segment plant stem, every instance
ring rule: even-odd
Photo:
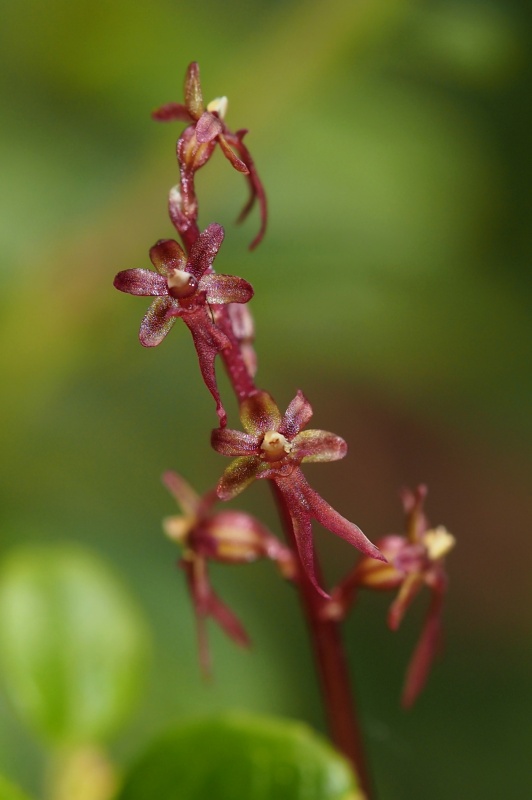
[[[358,721],[352,688],[339,625],[336,621],[322,618],[320,611],[323,601],[308,578],[304,567],[300,560],[291,517],[283,495],[273,481],[270,481],[288,542],[298,563],[298,575],[296,582],[301,604],[305,615],[314,655],[317,673],[329,729],[333,743],[353,763],[361,788],[368,800],[372,797],[371,784]],[[319,580],[319,568],[316,564],[316,572]]]

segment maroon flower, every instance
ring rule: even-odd
[[[413,492],[408,489],[402,490],[401,497],[406,517],[406,536],[388,535],[377,542],[387,561],[384,565],[371,559],[363,558],[354,570],[332,595],[328,612],[329,616],[341,618],[352,603],[359,587],[383,591],[398,589],[398,593],[388,612],[388,625],[391,630],[397,630],[410,604],[423,586],[427,585],[431,592],[431,600],[425,622],[408,667],[402,695],[402,706],[411,707],[425,685],[432,663],[440,645],[442,609],[447,583],[444,560],[455,544],[455,538],[442,526],[430,528],[423,510],[423,505],[427,492],[426,486],[421,485]]]
[[[243,129],[233,133],[225,125],[224,118],[227,107],[227,97],[216,98],[205,106],[202,94],[198,64],[194,62],[188,66],[184,87],[185,103],[169,103],[154,111],[151,116],[158,121],[183,121],[191,124],[178,140],[177,152],[182,174],[186,184],[197,170],[209,160],[217,143],[232,167],[247,177],[250,190],[250,198],[239,216],[239,222],[244,220],[258,199],[261,215],[261,228],[249,248],[255,248],[264,236],[267,219],[267,208],[265,192],[257,172],[251,155],[244,144],[243,139],[247,131]]]
[[[163,527],[168,537],[179,543],[183,549],[183,557],[179,563],[186,573],[189,589],[196,614],[200,663],[205,674],[210,674],[210,658],[205,627],[206,618],[212,617],[232,640],[241,646],[249,646],[249,637],[237,618],[215,593],[211,586],[208,575],[208,560],[233,564],[249,563],[260,558],[268,558],[276,562],[284,578],[293,579],[295,570],[292,554],[268,529],[250,515],[240,511],[223,511],[211,514],[212,508],[217,499],[216,492],[211,492],[202,497],[198,496],[183,478],[174,472],[166,472],[163,481],[182,509],[183,515],[167,517],[163,522]]]
[[[213,305],[248,302],[254,294],[250,284],[240,277],[212,273],[212,263],[223,241],[224,229],[214,222],[200,234],[191,249],[188,258],[179,244],[173,240],[160,240],[150,249],[150,258],[157,272],[145,269],[131,269],[120,272],[114,279],[114,286],[121,291],[135,295],[156,297],[149,308],[141,324],[139,338],[142,345],[152,347],[160,344],[175,322],[177,317],[181,317],[191,332],[199,359],[200,368],[204,381],[215,400],[220,423],[224,426],[226,417],[217,387],[214,366],[215,357],[221,350],[231,346],[228,339],[213,322],[209,306]]]
[[[299,466],[301,463],[334,461],[343,458],[348,450],[345,441],[335,434],[319,430],[301,431],[312,416],[312,408],[300,390],[282,417],[270,394],[260,391],[243,401],[240,408],[241,421],[245,432],[227,429],[213,430],[211,441],[215,450],[223,455],[236,457],[225,471],[217,487],[218,496],[225,501],[236,496],[255,479],[267,478],[273,480],[284,498],[291,517],[300,557],[309,578],[320,594],[327,596],[317,583],[315,572],[311,520],[315,519],[330,531],[343,538],[367,555],[379,559],[384,558],[357,526],[340,515],[309,486]]]

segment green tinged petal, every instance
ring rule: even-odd
[[[326,462],[338,460],[344,457],[347,452],[347,444],[343,439],[335,434],[329,432],[318,430],[308,430],[302,432],[296,436],[292,443],[291,457],[301,462]]]
[[[160,344],[174,324],[177,317],[168,317],[167,312],[172,306],[176,305],[174,300],[170,297],[157,297],[151,305],[142,321],[139,333],[139,339],[142,345],[146,347],[152,347]]]
[[[243,456],[234,460],[225,471],[217,487],[217,494],[220,499],[226,501],[232,499],[242,492],[255,478],[258,470],[261,464],[260,459],[256,456]]]
[[[266,392],[260,391],[255,394],[247,398],[241,403],[240,410],[240,416],[242,424],[246,432],[256,436],[264,433],[267,431],[278,430],[282,419],[280,412],[272,397]]]

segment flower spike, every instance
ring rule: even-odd
[[[215,274],[212,270],[212,265],[224,238],[224,229],[214,222],[200,234],[192,246],[188,258],[178,242],[171,240],[160,240],[150,249],[150,259],[157,272],[145,269],[131,269],[121,272],[115,277],[114,284],[120,291],[139,296],[156,296],[141,323],[139,338],[142,345],[148,348],[159,345],[171,329],[177,317],[181,317],[191,332],[198,357],[202,377],[216,403],[216,410],[222,426],[226,424],[226,417],[217,386],[214,364],[217,353],[232,346],[230,340],[214,323],[209,306],[248,302],[253,295],[253,289],[247,281],[235,276]]]
[[[369,557],[383,560],[384,557],[355,524],[341,516],[309,486],[300,468],[301,463],[318,461],[327,462],[343,458],[348,450],[345,441],[335,434],[319,430],[300,430],[312,417],[312,407],[300,390],[292,401],[283,417],[270,395],[260,390],[241,402],[240,413],[244,432],[223,428],[212,431],[211,441],[213,448],[222,455],[236,457],[224,473],[217,486],[218,498],[228,500],[236,496],[254,480],[267,478],[273,480],[284,498],[291,517],[298,549],[309,579],[323,597],[328,597],[317,581],[314,565],[314,552],[311,523],[313,518],[329,530],[347,541]]]

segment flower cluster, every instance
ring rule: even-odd
[[[442,525],[431,529],[422,507],[428,490],[422,484],[414,491],[402,489],[401,496],[406,518],[406,535],[388,535],[376,542],[388,563],[379,563],[373,559],[363,558],[353,571],[333,593],[326,612],[329,617],[342,618],[353,603],[358,589],[365,588],[382,591],[399,590],[388,612],[388,625],[391,630],[397,630],[410,604],[423,586],[428,586],[431,592],[431,599],[424,626],[408,667],[402,697],[402,704],[406,707],[412,706],[425,684],[432,664],[440,644],[443,601],[447,586],[447,577],[445,569],[445,557],[455,545],[455,539]]]
[[[211,158],[217,143],[226,158],[236,170],[245,175],[249,183],[250,197],[239,217],[239,222],[245,220],[257,200],[260,208],[261,225],[258,233],[250,245],[250,249],[256,247],[264,236],[267,220],[267,203],[263,186],[250,153],[242,140],[248,130],[242,129],[233,133],[227,127],[224,120],[228,102],[226,97],[217,98],[205,105],[203,100],[198,63],[194,62],[189,65],[186,75],[184,90],[185,103],[169,103],[155,110],[152,115],[156,121],[181,121],[190,123],[178,140],[177,155],[180,168],[180,189],[170,194],[170,215],[180,234],[186,236],[190,223],[190,217],[196,216],[197,204],[194,192],[194,173]]]
[[[114,286],[121,291],[134,295],[155,297],[142,321],[139,334],[140,343],[149,348],[160,344],[177,319],[181,317],[191,332],[198,357],[202,376],[216,403],[218,416],[222,425],[227,421],[217,386],[214,368],[215,357],[221,350],[231,347],[231,343],[223,332],[215,324],[210,312],[210,306],[248,302],[253,295],[253,289],[247,281],[238,277],[213,273],[212,264],[224,239],[224,230],[220,225],[213,223],[200,234],[192,246],[188,257],[175,240],[160,240],[150,249],[150,259],[157,272],[145,269],[131,269],[120,272],[115,278]]]
[[[300,468],[301,463],[335,461],[346,456],[347,445],[340,436],[321,430],[302,430],[312,416],[312,406],[299,390],[283,417],[269,393],[258,391],[240,404],[240,415],[244,432],[225,428],[212,431],[211,442],[215,450],[223,455],[236,457],[225,471],[217,487],[218,496],[225,501],[236,496],[254,480],[267,478],[273,481],[283,498],[291,518],[295,537],[300,556],[308,577],[321,595],[327,597],[317,581],[314,562],[314,549],[312,537],[312,519],[316,520],[329,530],[347,541],[369,557],[379,559],[384,557],[355,524],[341,516],[309,486]]]
[[[295,575],[295,566],[292,554],[268,529],[252,516],[240,511],[226,510],[213,513],[212,508],[217,499],[215,491],[200,497],[180,475],[168,471],[163,477],[163,481],[180,506],[183,514],[169,517],[163,521],[163,527],[168,537],[177,542],[184,550],[179,564],[185,571],[197,621],[200,663],[205,674],[210,673],[210,661],[205,628],[205,618],[212,617],[232,640],[242,646],[249,646],[249,637],[237,618],[215,593],[211,586],[208,575],[208,560],[229,564],[246,564],[261,558],[268,558],[277,564],[283,577],[291,580]]]

